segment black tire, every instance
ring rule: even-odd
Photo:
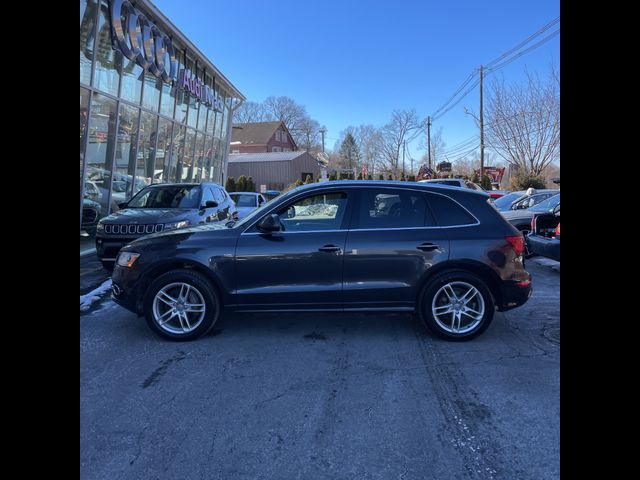
[[[101,263],[104,269],[110,272],[113,272],[115,264],[115,261],[107,261],[101,260]]]
[[[418,299],[417,310],[422,321],[427,328],[442,338],[453,341],[464,341],[473,339],[486,330],[494,317],[495,306],[492,294],[483,280],[475,274],[462,270],[453,270],[440,273],[428,281],[422,289]],[[465,289],[464,285],[469,285],[475,288],[483,301],[477,300],[470,306],[483,305],[484,311],[479,321],[478,320],[468,321],[471,317],[464,313],[465,321],[469,322],[469,331],[455,332],[449,331],[440,324],[443,323],[442,316],[447,314],[441,313],[440,323],[435,317],[432,309],[435,295],[438,294],[438,299],[442,298],[443,293],[441,290],[445,285],[454,283],[454,289]]]
[[[219,317],[221,306],[218,293],[215,288],[205,276],[192,270],[182,269],[167,272],[160,276],[151,283],[145,294],[143,305],[144,316],[149,327],[157,334],[163,338],[175,341],[188,341],[196,339],[206,334],[212,330]],[[204,316],[193,330],[187,332],[167,331],[172,328],[170,324],[165,327],[160,326],[156,319],[154,311],[154,301],[159,290],[176,283],[187,284],[201,295],[205,306]],[[158,308],[162,304],[158,303]]]

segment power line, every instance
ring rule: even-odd
[[[435,118],[438,114],[441,111],[460,93],[473,78],[476,74],[476,73],[475,69],[465,80],[461,85],[447,101],[437,110],[432,114],[432,118]]]
[[[517,51],[536,37],[540,35],[553,26],[559,22],[560,17],[559,16],[554,19],[538,30],[514,47],[510,49],[505,52],[500,56],[485,65],[489,69],[495,64],[502,60],[515,51]]]
[[[555,36],[559,34],[560,28],[550,34],[546,37],[509,59],[504,61],[500,64],[489,69],[490,73],[504,67],[518,58],[527,53],[537,48],[545,43],[551,39]]]

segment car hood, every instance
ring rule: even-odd
[[[175,222],[188,218],[192,210],[190,209],[147,209],[125,208],[106,217],[103,221],[113,224],[151,224]]]
[[[157,233],[146,235],[135,240],[128,245],[137,246],[144,246],[152,244],[171,242],[179,242],[194,235],[201,233],[206,233],[208,239],[211,234],[215,236],[220,235],[238,235],[238,232],[234,229],[229,228],[225,226],[225,222],[215,222],[202,225],[171,230],[167,230]]]

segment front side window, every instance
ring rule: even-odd
[[[285,207],[277,212],[280,218],[284,231],[306,231],[339,230],[341,226],[347,203],[347,197],[345,193],[328,193],[307,197]]]
[[[199,208],[200,204],[200,187],[196,186],[170,186],[165,187],[150,187],[140,192],[131,200],[127,206],[129,208]]]
[[[423,194],[415,191],[385,189],[383,190],[364,190],[361,196],[358,221],[358,228],[363,229],[396,228],[419,227],[434,225],[433,219],[427,217],[428,212],[425,199]]]

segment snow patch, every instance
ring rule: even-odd
[[[110,290],[112,285],[112,281],[113,280],[109,279],[104,282],[97,288],[90,292],[84,295],[80,296],[80,311],[84,311],[90,308],[93,303],[101,298],[102,295]]]

